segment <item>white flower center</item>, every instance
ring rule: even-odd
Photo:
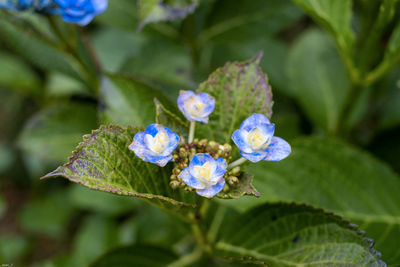
[[[265,148],[269,145],[270,140],[268,140],[268,136],[264,135],[261,130],[258,127],[253,129],[248,133],[247,140],[248,143],[253,150],[259,150]]]
[[[201,179],[205,182],[208,183],[210,182],[211,178],[211,164],[210,162],[206,162],[204,165],[200,166],[194,166],[194,170],[196,178]]]
[[[150,150],[158,154],[160,154],[165,151],[169,142],[168,134],[165,131],[161,130],[155,135],[157,136],[152,137],[150,134],[149,140],[150,138],[149,146]]]
[[[185,102],[185,106],[186,110],[193,116],[196,117],[200,117],[203,115],[203,111],[206,106],[206,104],[202,103],[196,96],[192,96]]]

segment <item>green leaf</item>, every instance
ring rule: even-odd
[[[386,165],[367,154],[351,147],[345,143],[328,139],[310,138],[302,138],[292,143],[292,154],[285,160],[275,163],[261,163],[249,166],[248,171],[254,174],[255,185],[261,193],[261,197],[251,202],[244,199],[230,203],[237,207],[241,204],[248,207],[258,203],[262,203],[274,201],[291,201],[307,203],[333,211],[347,218],[360,225],[360,229],[365,230],[371,238],[375,239],[376,249],[383,253],[383,259],[390,264],[400,264],[400,253],[398,243],[400,231],[400,178]]]
[[[26,232],[39,235],[44,235],[55,238],[60,238],[66,234],[68,229],[68,224],[74,212],[73,206],[69,200],[65,191],[60,191],[60,190],[47,196],[28,202],[22,209],[19,215],[19,223]]]
[[[213,3],[212,11],[204,23],[208,26],[201,32],[198,41],[202,44],[206,44],[211,40],[215,42],[223,44],[230,43],[236,43],[240,44],[249,43],[255,39],[262,38],[266,36],[272,36],[293,24],[296,20],[300,19],[303,14],[302,10],[297,6],[292,4],[290,0],[253,0],[249,1],[245,0],[218,0]]]
[[[138,30],[141,30],[146,24],[151,23],[163,21],[167,21],[185,18],[188,14],[193,13],[198,4],[198,0],[139,0],[138,5],[138,9],[140,25],[139,24]]]
[[[392,57],[396,57],[396,59],[399,59],[400,45],[400,21],[399,21],[396,26],[391,35],[385,53],[385,57],[386,59],[390,59]]]
[[[327,30],[334,36],[340,47],[348,51],[350,50],[354,42],[354,34],[351,28],[352,10],[352,0],[339,0],[341,1],[333,0],[292,0],[301,7],[318,23]]]
[[[188,122],[184,120],[180,117],[167,109],[155,98],[154,101],[156,108],[156,123],[166,126],[172,130],[185,138],[187,138],[189,125],[188,126]]]
[[[136,75],[152,82],[165,91],[168,90],[169,95],[178,95],[178,88],[194,88],[198,85],[192,81],[192,75],[190,71],[192,69],[190,52],[183,43],[179,43],[163,36],[151,36],[138,47],[138,51],[136,54],[132,53],[125,60],[120,68],[119,73],[129,75]]]
[[[230,60],[236,60],[240,61],[245,60],[251,57],[261,49],[264,51],[264,55],[260,62],[260,66],[268,75],[269,81],[274,91],[278,90],[288,95],[292,95],[292,92],[288,90],[287,74],[285,72],[286,63],[289,52],[288,45],[282,41],[268,37],[263,37],[256,40],[251,40],[247,42],[242,42],[213,44],[213,51],[212,66],[219,66]]]
[[[111,123],[124,126],[135,125],[139,125],[144,127],[154,122],[155,114],[153,99],[156,97],[165,105],[170,109],[174,110],[173,104],[171,102],[163,92],[135,79],[118,75],[110,75],[103,78],[100,94],[100,100],[102,104],[101,117],[102,123]]]
[[[130,198],[116,195],[112,194],[104,194],[103,192],[92,190],[79,185],[75,185],[70,188],[69,193],[69,197],[73,206],[77,208],[87,210],[94,211],[105,214],[110,215],[118,215],[130,213],[138,206],[138,200],[134,198]]]
[[[7,16],[3,13],[0,13],[0,33],[4,38],[1,39],[11,48],[19,54],[22,55],[34,64],[43,69],[60,72],[75,78],[81,81],[85,81],[80,73],[83,73],[77,62],[68,55],[57,49],[46,40],[37,35],[31,30],[27,30],[26,25],[21,25]]]
[[[379,258],[379,253],[372,249],[373,242],[365,237],[350,224],[339,217],[322,210],[303,205],[289,204],[266,204],[253,209],[225,223],[226,227],[215,245],[218,255],[235,260],[272,266],[387,266]]]
[[[71,103],[69,104],[60,104],[52,106],[42,110],[36,114],[28,121],[19,138],[19,145],[25,153],[47,163],[54,163],[59,164],[66,160],[81,139],[82,135],[97,127],[97,118],[95,106],[86,104]]]
[[[91,38],[93,45],[94,50],[95,50],[100,62],[103,67],[104,71],[113,73],[118,71],[121,66],[126,60],[128,58],[138,56],[142,54],[142,49],[146,42],[145,35],[132,32],[123,31],[115,28],[104,27],[94,33]],[[155,53],[151,54],[156,58]],[[115,40],[120,40],[116,43]],[[116,15],[117,18],[120,15]],[[107,12],[109,11],[107,8]]]
[[[123,195],[133,196],[146,199],[151,203],[183,217],[194,211],[195,207],[193,203],[193,194],[186,193],[181,190],[173,190],[169,185],[169,177],[172,173],[172,169],[171,165],[161,168],[152,163],[147,163],[136,157],[134,153],[127,148],[132,141],[134,136],[140,129],[132,127],[126,128],[118,126],[110,125],[108,126],[103,126],[89,135],[85,135],[73,155],[69,160],[70,161],[42,178],[57,177],[62,177],[90,188],[102,191]]]
[[[96,260],[91,266],[94,267],[111,267],[109,266],[117,267],[132,266],[155,267],[159,266],[161,267],[166,266],[174,261],[178,259],[178,258],[172,251],[162,248],[150,245],[145,245],[143,244],[137,245],[138,244],[126,247],[118,248],[106,253],[101,257]]]
[[[91,215],[84,220],[80,225],[80,227],[75,236],[73,243],[72,253],[69,255],[65,266],[87,266],[106,251],[114,248],[120,244],[118,233],[118,226],[115,220],[104,216],[96,215]]]
[[[223,67],[218,69],[209,76],[208,80],[202,83],[197,90],[199,92],[205,92],[215,97],[216,101],[214,110],[209,119],[209,123],[196,128],[196,136],[201,136],[220,143],[231,143],[231,136],[234,130],[238,129],[243,120],[253,113],[262,113],[269,117],[272,115],[272,105],[273,105],[271,88],[268,83],[267,75],[263,73],[259,65],[262,54],[261,51],[258,55],[249,61],[228,63]]]
[[[4,53],[0,53],[0,87],[14,89],[23,93],[38,90],[40,85],[40,81],[36,73],[24,62],[17,57]]]
[[[346,95],[350,87],[350,82],[331,39],[321,31],[311,30],[303,34],[298,40],[290,52],[287,64],[287,70],[290,87],[301,106],[308,116],[316,126],[333,133],[336,131],[339,125],[339,115],[343,107]]]

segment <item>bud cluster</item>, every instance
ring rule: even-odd
[[[215,159],[222,158],[228,163],[231,161],[231,153],[232,147],[228,144],[221,145],[214,141],[209,141],[206,139],[199,140],[195,139],[191,144],[183,143],[179,145],[173,154],[173,161],[175,166],[170,177],[170,185],[173,189],[182,188],[187,191],[193,192],[196,191],[195,189],[186,185],[178,176],[189,164],[194,155],[201,153],[207,153]],[[239,182],[239,177],[241,173],[240,167],[236,167],[231,170],[226,172],[224,175],[225,182],[224,192],[229,192],[232,187],[236,187]]]

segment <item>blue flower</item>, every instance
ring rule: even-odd
[[[136,156],[137,156],[146,162],[150,162],[156,164],[161,167],[164,167],[168,162],[172,160],[172,153],[178,145],[179,141],[179,136],[168,128],[163,126],[159,124],[151,124],[146,128],[144,132],[140,132],[135,135],[133,142],[129,145],[129,149],[135,152]]]
[[[0,8],[3,8],[17,10],[21,11],[30,9],[32,8],[36,10],[40,10],[45,7],[49,6],[51,4],[51,0],[40,0],[36,1],[32,0],[7,0],[6,3],[0,3]]]
[[[253,162],[257,162],[261,160],[272,161],[279,161],[287,157],[291,152],[291,147],[286,141],[278,137],[273,137],[275,125],[269,121],[267,117],[261,114],[253,114],[242,123],[239,130],[235,131],[232,136],[232,139],[239,149],[242,157]]]
[[[94,17],[99,14],[103,12],[107,9],[108,1],[106,0],[52,0],[57,4],[59,8],[58,9],[60,14],[64,21],[71,23],[74,23],[79,25],[84,26],[91,22]]]
[[[69,23],[74,23],[83,26],[87,25],[97,15],[103,12],[107,9],[108,0],[7,0],[6,3],[0,3],[0,8],[3,8],[17,10],[25,10],[32,9],[36,11],[51,14],[57,15],[61,15],[63,20]]]
[[[219,158],[215,160],[210,154],[200,153],[194,156],[190,162],[188,167],[183,170],[178,176],[184,183],[193,188],[196,189],[196,193],[204,197],[211,198],[221,191],[225,185],[224,175],[226,171],[227,164],[223,158]]]
[[[192,91],[185,91],[181,90],[178,99],[177,103],[180,110],[189,121],[197,121],[205,123],[208,123],[208,116],[213,112],[215,105],[215,98],[210,95],[206,93],[202,93],[196,94]]]

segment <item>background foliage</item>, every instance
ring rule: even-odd
[[[189,225],[164,211],[169,209],[170,201],[152,199],[164,212],[139,199],[98,192],[58,179],[43,181],[37,179],[65,163],[83,136],[105,124],[146,126],[156,118],[166,120],[158,112],[167,109],[179,114],[174,103],[180,89],[196,89],[210,74],[230,61],[249,60],[262,50],[264,54],[259,63],[272,87],[274,102],[272,121],[277,125],[276,134],[292,143],[293,154],[283,162],[248,166],[255,176],[254,183],[261,195],[259,199],[247,197],[236,200],[219,200],[212,203],[207,237],[215,242],[216,255],[230,258],[252,261],[256,258],[272,265],[303,263],[313,255],[320,255],[320,264],[324,263],[324,250],[338,250],[336,262],[349,261],[364,267],[378,258],[369,241],[347,221],[319,209],[331,211],[356,224],[375,241],[374,249],[382,253],[382,260],[393,266],[400,265],[400,164],[398,158],[400,151],[400,5],[396,0],[371,1],[367,0],[237,0],[167,1],[172,9],[163,10],[154,1],[110,0],[108,9],[84,29],[62,22],[59,18],[0,10],[0,231],[0,263],[33,266],[107,266],[121,259],[150,266],[163,266],[190,252],[195,245]],[[102,132],[105,139],[124,131],[135,132],[132,128],[110,127]],[[231,114],[216,110],[213,120],[240,121],[244,118],[229,118]],[[224,266],[228,263],[222,259],[204,259],[204,263]],[[199,88],[208,92],[217,92],[207,81]],[[299,248],[305,251],[304,257],[297,257],[289,252]],[[235,105],[237,99],[225,97],[226,105]],[[239,65],[234,63],[224,67],[236,72]],[[195,200],[187,196],[175,196],[191,203]],[[151,193],[143,188],[135,188],[136,193]],[[155,184],[156,191],[172,189]],[[228,130],[224,128],[219,138],[223,141]],[[178,17],[170,17],[173,9],[179,10]],[[154,98],[164,105],[155,107]],[[355,254],[364,256],[359,259],[351,258]],[[89,145],[84,153],[93,153]],[[143,164],[132,157],[133,164]],[[307,203],[314,208],[293,203]],[[307,240],[301,239],[302,235],[312,236]],[[141,171],[156,172],[156,168]],[[259,68],[249,63],[248,68]]]

